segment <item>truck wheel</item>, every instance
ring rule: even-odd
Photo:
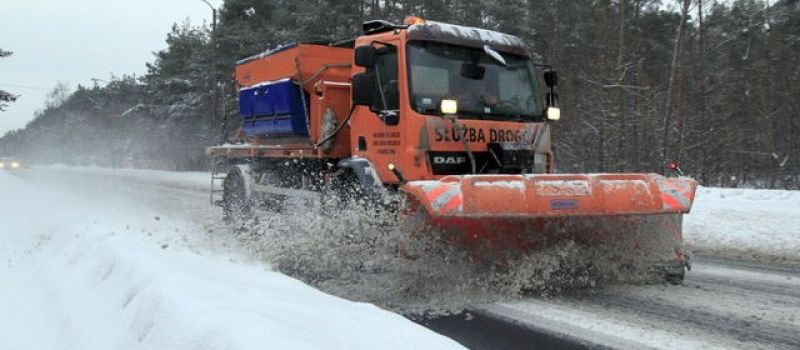
[[[685,277],[685,272],[675,273],[668,272],[666,275],[665,280],[669,283],[673,285],[682,285]]]
[[[683,266],[678,267],[668,267],[665,272],[664,278],[667,283],[674,285],[679,285],[683,284],[686,272]]]
[[[244,179],[243,175],[237,171],[232,171],[226,176],[223,187],[223,217],[225,222],[240,225],[248,220],[252,214],[250,202],[247,197]]]

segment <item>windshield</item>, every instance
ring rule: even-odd
[[[442,99],[455,99],[458,103],[458,115],[469,117],[509,119],[530,119],[542,117],[543,108],[532,64],[528,58],[500,52],[506,65],[491,57],[487,50],[430,42],[411,42],[408,46],[411,106],[419,113],[428,114],[439,114],[439,104]]]

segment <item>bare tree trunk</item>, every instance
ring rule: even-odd
[[[607,72],[613,72],[613,69],[609,69],[612,65],[611,61],[609,58],[610,54],[609,50],[610,46],[610,16],[611,0],[604,0],[601,6],[602,11],[600,27],[601,33],[600,41],[602,44],[602,48],[600,48],[600,64],[597,68],[600,77],[605,77]],[[599,171],[605,172],[607,163],[606,156],[606,145],[608,122],[608,114],[605,110],[606,106],[601,106],[602,113],[599,113],[600,119],[598,125],[599,135],[598,139],[599,145]],[[605,104],[605,98],[604,93],[600,92],[601,104]]]
[[[678,64],[676,78],[677,81],[675,95],[675,110],[677,125],[677,138],[672,159],[675,161],[679,162],[683,160],[683,146],[686,121],[686,85],[684,69],[682,64]]]
[[[681,16],[675,41],[670,69],[670,74],[668,82],[668,87],[666,93],[666,101],[664,111],[663,125],[664,129],[663,141],[662,158],[665,162],[668,161],[669,135],[671,125],[672,103],[672,92],[679,66],[679,59],[682,51],[683,37],[687,17],[691,0],[682,0]]]
[[[698,88],[700,92],[698,96],[697,108],[700,132],[696,134],[702,138],[705,138],[704,134],[708,132],[707,127],[707,118],[708,118],[706,106],[707,82],[705,62],[706,58],[705,37],[706,37],[705,28],[703,20],[703,0],[697,0],[698,12],[699,33],[698,42],[699,46],[698,63],[698,72],[697,74],[699,87]],[[699,173],[701,182],[707,183],[707,147],[700,147],[700,153],[697,173]]]
[[[552,26],[553,30],[552,36],[553,40],[553,44],[550,49],[551,52],[550,63],[557,66],[560,62],[560,53],[559,49],[561,44],[560,41],[560,34],[559,30],[561,25],[559,15],[560,15],[559,8],[559,0],[552,0],[553,18]]]
[[[560,37],[560,30],[561,22],[560,21],[559,0],[552,0],[551,5],[552,11],[553,9],[552,33],[553,43],[550,48],[550,63],[555,67],[560,67],[560,53],[559,49],[561,44]],[[550,134],[551,139],[558,139],[557,135],[559,130],[559,123],[552,123]],[[575,109],[572,110],[573,115],[580,115],[580,111]],[[563,78],[561,84],[564,84]],[[556,160],[559,158],[555,155]]]
[[[778,76],[772,55],[773,56],[775,41],[770,30],[766,30],[764,59],[761,61],[766,61],[766,68],[761,68],[767,72],[766,93],[761,94],[765,100],[763,109],[766,115],[765,126],[769,129],[765,132],[767,140],[767,148],[772,150],[774,154],[780,155],[778,158],[774,159],[775,163],[772,182],[769,188],[775,188],[775,181],[779,182],[783,178],[785,164],[781,165],[784,153],[781,149],[782,143],[779,135],[782,134],[781,126],[779,122],[780,103],[777,97],[777,91],[781,91],[778,85]],[[770,17],[770,2],[766,0],[764,12],[765,17],[764,21],[767,28],[772,28],[773,24]]]
[[[630,154],[626,148],[627,143],[625,142],[629,135],[628,121],[630,118],[626,104],[626,89],[620,88],[618,92],[618,112],[617,120],[620,125],[617,156],[619,165],[616,171],[624,171],[624,164],[629,164]],[[625,35],[626,25],[625,27],[627,4],[627,0],[619,0],[619,7],[618,34],[618,47],[616,67],[617,75],[617,84],[621,86],[625,84],[627,72],[625,65],[625,54],[626,48]]]
[[[642,125],[645,121],[641,117],[644,115],[640,112],[639,95],[635,94],[631,96],[631,111],[638,113],[632,120],[631,130],[632,134],[631,147],[631,161],[636,167],[635,171],[639,171],[642,168],[640,152],[641,143]],[[631,41],[633,49],[630,51],[635,54],[631,61],[636,63],[631,67],[632,73],[631,84],[636,85],[640,84],[640,76],[642,69],[640,54],[640,37],[634,36]],[[638,28],[641,24],[639,20],[642,6],[642,0],[634,0],[633,7],[633,23]]]

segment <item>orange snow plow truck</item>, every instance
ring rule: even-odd
[[[329,43],[303,43],[283,46],[236,62],[235,81],[239,90],[240,127],[232,141],[206,149],[213,160],[212,201],[222,206],[227,219],[248,215],[254,207],[273,208],[289,197],[317,199],[349,189],[366,198],[384,193],[400,194],[402,217],[424,222],[425,232],[438,232],[449,242],[460,245],[486,260],[530,252],[566,239],[585,242],[626,240],[632,235],[631,250],[661,264],[670,282],[681,282],[688,262],[681,248],[681,217],[691,209],[697,183],[693,179],[652,174],[556,174],[549,126],[559,120],[556,72],[545,65],[534,64],[522,40],[508,34],[410,17],[401,25],[380,20],[364,22],[362,35],[353,40]],[[658,254],[644,251],[656,241],[659,247]]]

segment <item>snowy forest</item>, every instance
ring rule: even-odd
[[[177,170],[205,170],[210,163],[203,148],[223,141],[223,121],[228,120],[228,134],[232,133],[238,121],[235,89],[230,78],[236,60],[280,45],[299,41],[340,40],[360,35],[362,21],[382,18],[400,23],[408,14],[450,23],[482,27],[517,35],[530,45],[538,62],[551,64],[558,70],[562,119],[554,125],[555,149],[559,172],[663,172],[667,161],[679,161],[687,174],[697,177],[705,185],[799,188],[800,159],[800,1],[626,0],[443,0],[340,0],[226,0],[219,9],[218,24],[179,23],[166,36],[166,48],[156,53],[143,76],[119,75],[102,84],[70,88],[60,84],[51,91],[47,103],[24,129],[8,132],[0,140],[0,152],[35,162]]]

